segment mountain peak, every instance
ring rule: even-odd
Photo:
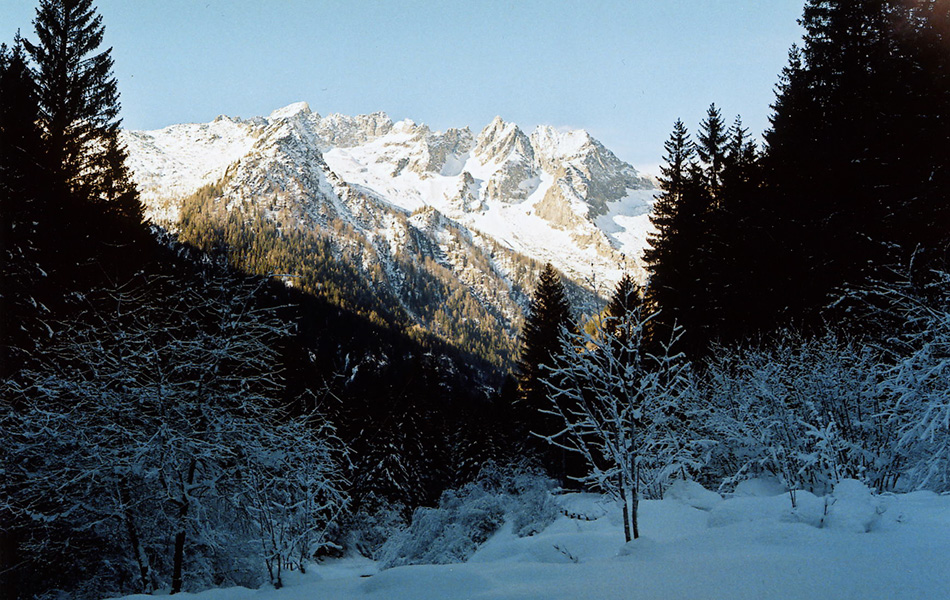
[[[318,132],[322,140],[330,146],[343,147],[354,147],[387,134],[393,127],[393,122],[385,112],[375,112],[354,117],[336,113],[330,114],[320,120],[318,126]]]
[[[430,131],[429,127],[423,123],[417,123],[410,119],[404,119],[395,123],[392,127],[392,131],[398,133],[404,133],[412,135],[425,135],[431,132]]]
[[[479,135],[479,138],[488,136],[495,137],[509,135],[515,131],[521,131],[515,123],[506,121],[500,116],[495,116],[489,124],[485,126]]]
[[[241,120],[226,118],[210,124],[172,126],[166,130],[125,134],[133,174],[149,207],[149,214],[173,224],[182,197],[229,174],[228,202],[266,202],[269,209],[281,210],[306,227],[325,228],[337,220],[366,230],[369,239],[388,239],[393,253],[401,238],[392,227],[405,215],[427,205],[436,208],[449,221],[498,243],[539,260],[551,260],[570,276],[584,276],[596,264],[609,282],[627,259],[635,263],[645,243],[653,186],[585,131],[541,126],[528,135],[515,124],[497,116],[475,136],[469,128],[433,132],[423,124],[407,119],[395,123],[383,112],[351,116],[335,113],[321,117],[302,101],[273,111],[268,118]],[[433,256],[446,261],[434,239]]]
[[[308,103],[303,101],[299,102],[296,102],[274,111],[269,115],[268,120],[271,121],[287,119],[300,115],[305,117],[310,115],[312,112]]]
[[[528,138],[516,124],[504,121],[500,116],[496,116],[489,125],[482,130],[475,142],[474,154],[479,156],[484,165],[490,162],[499,163],[512,160],[517,161],[523,161],[529,164],[533,162],[534,154]]]
[[[560,130],[548,125],[541,125],[536,128],[531,137],[532,142],[538,152],[552,159],[558,159],[575,157],[587,151],[594,145],[595,141],[586,130]]]

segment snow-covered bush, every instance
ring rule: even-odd
[[[511,522],[513,532],[519,537],[527,537],[538,533],[554,521],[560,514],[559,507],[552,493],[555,487],[555,481],[546,476],[542,469],[526,463],[503,466],[488,461],[481,469],[476,482],[488,491],[502,497],[506,501],[507,520]]]
[[[558,505],[551,492],[554,481],[546,478],[539,473],[527,473],[521,472],[514,477],[513,484],[515,493],[509,496],[511,503],[509,517],[511,521],[513,531],[517,537],[528,537],[541,532],[557,518],[559,514]]]
[[[346,546],[356,551],[361,555],[378,561],[381,557],[380,551],[388,539],[407,527],[405,506],[400,503],[392,503],[371,492],[360,500],[359,507],[350,515],[345,526],[346,534]]]
[[[719,350],[705,369],[704,389],[711,412],[708,422],[718,443],[709,466],[723,481],[726,489],[742,479],[764,473],[775,474],[789,491],[804,490],[826,495],[840,481],[854,479],[875,490],[913,489],[950,490],[950,273],[915,269],[913,265],[904,273],[895,272],[887,283],[874,283],[848,292],[841,303],[872,326],[863,339],[847,339],[831,333],[811,338],[788,334],[755,347]]]
[[[490,462],[483,469],[478,479],[457,489],[444,492],[437,508],[420,507],[414,511],[410,525],[394,533],[383,545],[377,555],[385,568],[411,564],[445,564],[465,561],[507,521],[511,522],[514,531],[520,536],[532,535],[554,521],[558,515],[557,506],[550,493],[553,482],[535,470],[522,468],[499,468]]]
[[[671,478],[697,472],[703,464],[706,445],[692,425],[703,420],[695,403],[691,366],[675,348],[682,331],[676,328],[670,340],[653,353],[646,351],[646,335],[652,316],[645,313],[642,305],[629,298],[624,304],[629,307],[623,315],[604,317],[598,330],[573,333],[564,332],[561,352],[553,357],[544,381],[548,387],[552,414],[560,418],[564,429],[546,438],[549,442],[582,456],[588,465],[588,474],[580,480],[594,489],[604,491],[622,503],[627,542],[638,537],[637,513],[639,500],[645,492],[652,491],[658,496]]]
[[[478,484],[469,484],[457,490],[446,491],[440,499],[439,506],[435,508],[421,507],[415,510],[409,527],[394,534],[384,545],[380,552],[383,566],[390,567],[412,564],[446,564],[466,561],[475,551],[479,544],[483,543],[504,524],[505,502],[500,496],[486,490]]]
[[[331,534],[339,524],[349,501],[340,486],[344,483],[340,468],[345,454],[332,426],[315,413],[304,417],[283,419],[278,422],[265,425],[266,429],[242,449],[245,457],[243,484],[239,489],[239,504],[258,533],[262,555],[271,583],[278,588],[282,586],[282,569],[286,566],[304,571],[308,562],[324,549],[333,546]]]
[[[909,276],[902,282],[865,289],[870,301],[898,319],[900,330],[886,342],[890,367],[885,375],[882,387],[887,399],[887,424],[896,434],[896,462],[901,463],[903,480],[896,483],[899,488],[950,491],[950,273],[935,270],[916,282]]]
[[[879,380],[878,355],[871,350],[828,334],[818,339],[787,335],[761,347],[722,351],[707,365],[705,386],[710,412],[708,425],[719,442],[714,453],[712,466],[720,470],[727,488],[744,479],[771,473],[794,495],[795,490],[807,490],[817,494],[827,494],[841,479],[854,478],[879,486],[890,474],[892,442],[881,417],[882,409],[878,388]]]
[[[34,560],[72,551],[80,540],[98,536],[114,554],[99,556],[108,566],[81,578],[98,583],[96,594],[195,589],[201,586],[258,582],[264,566],[298,564],[326,541],[325,533],[345,502],[339,465],[343,447],[317,415],[293,419],[277,407],[279,391],[276,342],[289,331],[271,310],[254,306],[255,287],[212,273],[193,289],[182,289],[178,282],[157,278],[102,292],[80,319],[59,326],[46,352],[31,370],[1,384],[0,418],[0,516],[30,523],[31,538],[20,549]],[[271,570],[272,582],[280,584],[279,571]]]

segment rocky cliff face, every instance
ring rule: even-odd
[[[654,192],[652,183],[583,131],[562,132],[542,126],[528,136],[515,124],[496,118],[476,136],[467,128],[437,132],[408,120],[393,123],[385,114],[321,116],[299,102],[262,117],[246,120],[219,117],[213,123],[176,125],[157,131],[123,133],[130,155],[129,164],[152,219],[174,231],[183,199],[205,185],[215,184],[221,209],[232,215],[254,213],[287,228],[321,235],[361,272],[373,275],[372,285],[399,303],[409,318],[438,333],[440,320],[420,304],[406,284],[421,272],[443,283],[446,294],[461,294],[487,322],[510,337],[517,332],[538,265],[548,260],[589,291],[576,297],[583,303],[606,293],[623,270],[639,273],[638,259],[649,227],[647,216]]]

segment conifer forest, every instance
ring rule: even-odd
[[[108,25],[93,0],[38,0],[34,19],[0,48],[0,599],[99,598],[264,586],[279,591],[333,560],[364,560],[379,572],[359,586],[419,565],[461,564],[486,553],[503,533],[525,544],[569,521],[577,530],[616,510],[615,546],[635,555],[664,503],[680,497],[712,520],[728,503],[763,481],[775,486],[786,512],[821,529],[846,514],[847,490],[860,487],[877,507],[918,493],[946,500],[950,482],[950,0],[805,0],[800,19],[804,34],[776,78],[767,131],[753,132],[708,97],[702,121],[672,123],[651,207],[646,249],[615,283],[594,285],[496,243],[464,264],[504,280],[505,299],[487,299],[438,257],[447,244],[418,237],[385,257],[367,250],[354,222],[330,214],[317,230],[278,205],[279,193],[250,202],[231,196],[237,167],[217,183],[174,198],[180,215],[174,228],[150,219],[128,163],[112,50],[102,42]],[[423,221],[463,240],[473,237],[421,209],[394,217],[400,226]],[[586,551],[562,541],[547,544],[548,562],[584,565]],[[461,584],[430,597],[536,597],[472,592]],[[356,200],[373,207],[372,193],[354,187]],[[595,495],[604,504],[571,506]]]

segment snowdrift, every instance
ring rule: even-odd
[[[606,600],[655,599],[798,599],[831,598],[892,599],[896,598],[945,599],[950,583],[950,496],[925,492],[897,495],[874,495],[860,482],[845,480],[826,498],[799,491],[794,509],[789,496],[767,482],[749,482],[726,499],[695,484],[676,484],[664,500],[642,501],[640,514],[641,538],[624,545],[620,510],[615,503],[595,494],[570,494],[557,498],[565,514],[538,534],[519,538],[507,523],[463,564],[403,566],[380,571],[377,565],[363,558],[337,559],[316,565],[305,575],[293,574],[284,590],[225,589],[185,595],[196,600],[409,599],[413,600],[472,599],[552,600],[585,598]]]

